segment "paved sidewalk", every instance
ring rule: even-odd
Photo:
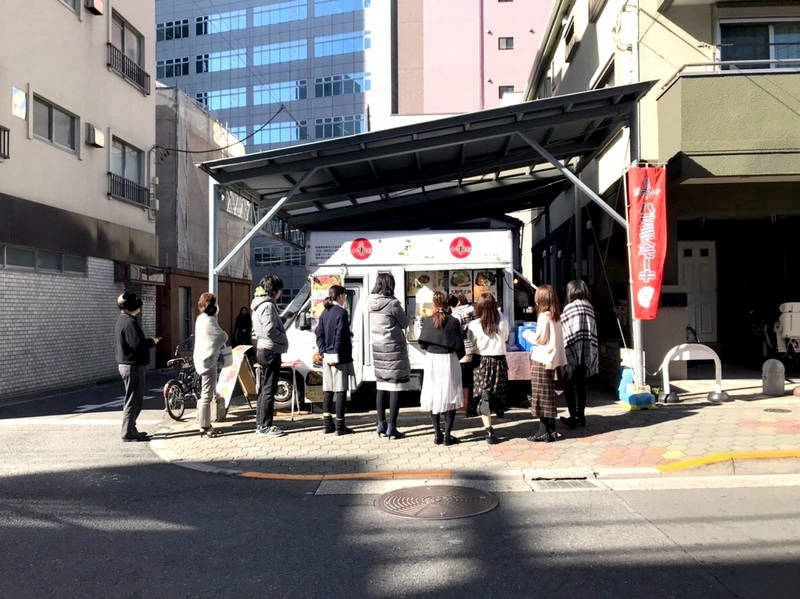
[[[348,416],[348,425],[358,433],[341,437],[321,433],[321,414],[303,415],[290,422],[288,414],[279,413],[275,421],[288,432],[284,437],[268,439],[254,434],[254,410],[246,406],[232,406],[227,422],[216,425],[223,434],[215,439],[199,438],[191,411],[184,421],[160,430],[150,445],[162,459],[192,468],[265,478],[344,478],[356,476],[387,478],[440,477],[502,477],[522,473],[531,478],[658,476],[670,474],[760,474],[800,472],[800,398],[790,396],[793,385],[787,385],[788,396],[775,398],[761,395],[761,380],[724,380],[723,387],[733,399],[726,403],[709,403],[705,395],[713,386],[711,381],[679,381],[674,384],[685,391],[680,404],[662,405],[652,410],[628,411],[608,394],[594,392],[590,397],[586,428],[573,431],[558,423],[563,439],[554,443],[530,443],[526,439],[537,426],[526,409],[512,409],[505,419],[495,419],[495,429],[504,442],[492,447],[485,443],[479,419],[457,416],[454,434],[463,440],[458,446],[434,446],[428,415],[413,409],[402,410],[399,427],[408,437],[390,441],[375,434],[374,413]]]

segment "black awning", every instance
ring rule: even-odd
[[[451,220],[501,214],[527,207],[545,205],[563,190],[563,178],[520,134],[541,145],[559,160],[572,162],[578,169],[607,145],[620,128],[627,123],[638,100],[652,87],[650,82],[565,95],[394,128],[203,163],[200,167],[216,180],[267,208],[286,196],[299,181],[304,181],[283,206],[279,214],[292,225],[307,229],[326,227],[409,226],[407,221],[425,224],[423,218]]]

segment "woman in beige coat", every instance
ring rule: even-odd
[[[196,371],[201,377],[201,394],[197,404],[197,416],[201,437],[217,437],[217,430],[211,427],[210,412],[211,400],[216,398],[217,373],[217,363],[220,352],[227,342],[229,336],[222,329],[217,320],[217,313],[218,309],[216,295],[205,291],[198,300],[198,315],[195,325],[193,359]]]
[[[553,442],[560,436],[554,431],[557,413],[556,396],[556,385],[561,382],[561,371],[566,364],[562,327],[560,320],[560,305],[554,289],[549,285],[542,285],[536,290],[535,299],[538,314],[535,344],[531,351],[532,415],[540,419],[539,429],[536,434],[527,438],[530,442]]]

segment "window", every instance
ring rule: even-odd
[[[253,256],[253,261],[255,266],[296,266],[305,264],[305,255],[303,250],[287,246],[271,246],[267,247],[253,248],[252,252]],[[296,295],[299,290],[293,289],[292,296]],[[285,296],[287,291],[285,288],[284,294]]]
[[[307,80],[294,80],[253,86],[253,104],[255,105],[285,102],[306,99],[307,95]]]
[[[130,26],[130,25],[114,11],[112,19],[112,44],[124,54],[124,56],[140,67],[143,66],[143,37]]]
[[[77,117],[66,112],[38,96],[34,96],[33,119],[33,130],[36,137],[72,151],[76,150]]]
[[[302,39],[253,47],[253,65],[259,65],[272,64],[277,63],[305,59],[307,58],[307,39]]]
[[[364,115],[351,115],[349,116],[338,116],[326,118],[316,119],[315,124],[315,138],[320,139],[338,137],[357,134],[364,132]]]
[[[255,145],[262,145],[295,142],[308,139],[306,124],[305,119],[298,122],[293,121],[277,122],[271,123],[254,134],[252,138]]]
[[[238,139],[242,144],[246,145],[248,140],[244,140],[247,136],[247,126],[237,126],[233,127],[229,127],[230,133]]]
[[[211,72],[215,72],[241,68],[246,68],[246,49],[242,48],[237,50],[223,51],[196,56],[196,73]]]
[[[315,79],[315,97],[325,97],[361,93],[371,88],[370,79],[370,73],[350,73],[348,74],[334,75]]]
[[[114,136],[112,143],[111,154],[111,171],[113,174],[133,182],[139,184],[143,181],[143,152]]]
[[[166,41],[174,39],[180,39],[189,37],[189,22],[187,18],[182,20],[171,21],[157,24],[156,29],[156,33],[157,41]]]
[[[514,92],[514,88],[515,89],[513,85],[500,85],[502,86],[498,86],[498,90],[499,96],[502,99],[505,93]]]
[[[756,22],[720,22],[721,61],[726,62],[749,61],[763,59],[768,61],[800,59],[800,21]],[[723,66],[723,68],[749,69],[778,68],[785,66],[778,63],[758,63]],[[798,63],[794,62],[791,66],[796,67]]]
[[[608,0],[589,0],[589,18],[590,22],[596,22],[600,15]]]
[[[205,106],[210,110],[223,110],[233,108],[243,107],[247,105],[247,87],[236,88],[210,91],[206,92],[197,92],[196,97],[197,101]]]
[[[514,37],[498,37],[498,48],[501,50],[514,50]]]
[[[319,57],[337,55],[358,52],[370,48],[370,31],[353,32],[333,35],[316,37],[314,41],[314,56]]]
[[[157,79],[171,78],[189,75],[189,57],[161,60],[157,62]]]
[[[307,0],[292,0],[253,8],[253,27],[265,26],[297,20],[302,20],[307,18]]]
[[[77,11],[77,0],[60,0],[61,2],[70,8],[74,11]]]
[[[368,7],[370,3],[369,0],[314,0],[314,17],[320,17],[330,15],[356,11]]]
[[[0,244],[0,268],[11,268],[28,269],[53,273],[85,274],[87,270],[87,262],[86,258],[51,251],[13,246]]]
[[[242,10],[234,11],[205,16],[196,17],[196,35],[204,35],[230,31],[235,30],[245,29],[247,25],[246,10]]]

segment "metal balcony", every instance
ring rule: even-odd
[[[4,126],[0,126],[0,160],[10,159],[10,130]]]
[[[113,70],[140,90],[143,94],[148,95],[151,93],[150,88],[150,75],[139,65],[128,57],[118,48],[111,43],[107,43],[108,53],[107,65]]]
[[[150,206],[149,197],[149,190],[135,182],[110,172],[108,174],[108,194],[113,197],[136,203],[146,208]]]

